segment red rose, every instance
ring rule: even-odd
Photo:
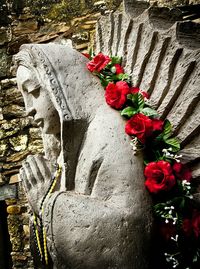
[[[154,131],[162,131],[162,130],[164,123],[162,120],[156,119],[152,119],[153,132]]]
[[[149,99],[149,94],[148,93],[144,91],[139,91],[141,90],[137,87],[133,87],[130,89],[130,93],[135,94],[137,94],[139,92],[144,96],[142,97]]]
[[[192,174],[189,168],[185,165],[179,162],[179,164],[177,161],[175,164],[174,162],[173,169],[174,173],[176,177],[180,180],[185,180],[190,181],[192,177]]]
[[[192,225],[193,231],[196,237],[198,238],[200,235],[200,212],[199,212],[196,210],[195,210],[192,217]]]
[[[100,53],[94,57],[91,61],[87,63],[87,67],[89,71],[94,72],[94,71],[99,72],[111,61],[110,57],[101,53]]]
[[[191,236],[193,228],[192,230],[192,223],[191,219],[187,219],[189,218],[183,220],[182,228],[186,236]]]
[[[120,74],[124,73],[123,67],[119,64],[114,64],[114,65],[116,69],[116,74]]]
[[[170,163],[165,161],[160,161],[156,162],[152,162],[150,163],[145,167],[144,174],[146,178],[145,185],[150,192],[153,193],[157,193],[161,191],[167,191],[171,189],[176,183],[175,177],[174,177]]]
[[[152,120],[144,114],[138,113],[139,114],[135,114],[132,118],[128,120],[125,126],[125,132],[129,135],[133,135],[137,137],[140,141],[140,142],[144,144],[146,140],[146,136],[147,137],[151,135],[153,130],[152,125]]]
[[[129,92],[129,87],[127,83],[123,81],[120,81],[115,84],[113,83],[109,83],[106,88],[105,93],[105,97],[107,104],[114,108],[118,109],[122,108],[125,103],[127,99],[127,97],[126,97]]]
[[[168,223],[162,223],[160,227],[160,232],[162,237],[167,241],[168,241],[172,238],[170,237],[174,237],[176,234],[176,229],[175,225],[174,225],[170,222]]]
[[[82,55],[89,59],[90,59],[90,54],[86,53],[82,53]]]
[[[137,114],[135,114],[132,118],[128,120],[125,126],[125,132],[129,135],[133,135],[137,137],[140,141],[140,142],[144,144],[146,140],[146,138],[152,135],[153,131],[161,131],[163,126],[163,121],[161,120],[155,119],[151,119],[147,116],[143,114],[139,113]]]

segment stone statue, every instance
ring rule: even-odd
[[[124,132],[124,121],[118,113],[108,107],[104,100],[104,93],[99,81],[86,68],[87,59],[80,53],[66,46],[54,44],[46,45],[24,45],[16,58],[19,65],[17,73],[18,86],[22,92],[28,114],[33,116],[35,121],[41,128],[44,138],[45,156],[29,156],[23,165],[20,175],[24,183],[30,205],[34,213],[39,215],[40,205],[49,187],[52,175],[53,165],[56,161],[62,168],[62,175],[56,191],[45,201],[42,217],[43,223],[47,233],[48,247],[54,263],[54,268],[92,268],[111,269],[148,268],[147,258],[150,239],[151,225],[151,205],[148,194],[144,188],[143,168],[141,156],[135,157],[131,149],[129,138]],[[56,145],[59,150],[52,152]],[[52,137],[47,139],[45,135]]]
[[[150,197],[144,187],[143,162],[141,154],[134,156],[130,144],[130,138],[124,133],[124,121],[118,113],[107,106],[104,100],[104,92],[97,78],[90,74],[86,68],[88,59],[70,47],[56,44],[34,45],[22,45],[20,53],[15,57],[18,67],[17,76],[18,86],[22,92],[28,114],[32,115],[42,130],[44,146],[44,156],[29,156],[23,165],[20,175],[24,183],[30,205],[34,213],[41,216],[46,231],[48,248],[55,269],[149,269],[149,251],[151,242],[152,220]],[[115,13],[103,18],[98,22],[97,50],[109,54],[123,56],[123,64],[127,72],[132,74],[133,84],[150,93],[155,106],[165,119],[166,115],[174,125],[174,131],[184,146],[183,155],[187,156],[187,162],[194,161],[193,172],[194,177],[199,178],[199,111],[199,71],[200,55],[198,39],[199,32],[194,23],[190,25],[191,33],[187,32],[189,22],[183,22],[174,24],[176,15],[171,16],[169,11],[149,8],[135,19],[131,19],[125,15]],[[54,192],[44,199],[50,185],[56,162],[62,167],[61,176],[55,187]],[[41,214],[41,203],[43,203],[43,209]],[[192,37],[192,43],[187,41]],[[157,20],[156,14],[160,16]]]

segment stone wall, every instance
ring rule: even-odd
[[[102,13],[108,12],[108,7],[104,1],[97,1],[95,7],[90,10],[88,8],[78,17],[76,16],[80,14],[75,14],[69,18],[65,18],[64,22],[59,20],[49,19],[32,14],[28,7],[22,8],[22,6],[18,6],[15,0],[11,6],[11,1],[3,1],[5,6],[0,11],[0,19],[3,14],[5,19],[0,22],[0,86],[0,167],[1,172],[0,177],[0,188],[4,196],[7,205],[8,221],[8,227],[12,248],[11,255],[13,264],[12,268],[29,269],[33,268],[33,264],[29,248],[28,204],[24,194],[22,185],[19,181],[18,173],[22,162],[27,155],[42,151],[42,143],[39,129],[33,123],[31,117],[27,117],[25,113],[23,99],[16,85],[15,73],[11,69],[11,64],[12,56],[18,52],[20,45],[27,43],[39,43],[54,42],[65,43],[69,37],[72,41],[74,47],[80,51],[86,52],[93,43],[94,39],[95,25],[98,18]],[[5,187],[7,195],[3,191]],[[9,2],[9,6],[5,4]]]

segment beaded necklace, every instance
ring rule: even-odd
[[[59,178],[60,178],[62,170],[62,167],[59,165],[57,165],[57,167],[53,177],[50,185],[45,195],[42,200],[40,207],[39,216],[37,216],[34,212],[33,215],[33,227],[36,241],[38,252],[39,253],[41,262],[46,266],[48,265],[48,254],[46,236],[46,232],[45,227],[44,227],[42,222],[42,218],[44,211],[44,202],[48,199],[50,195],[54,190]]]

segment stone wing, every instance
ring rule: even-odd
[[[96,43],[96,52],[102,51],[104,54],[123,56],[123,65],[127,73],[131,74],[133,85],[141,88],[141,90],[148,91],[151,96],[152,103],[163,119],[168,118],[173,125],[174,135],[178,137],[181,142],[183,158],[185,162],[189,163],[193,171],[193,176],[196,180],[200,178],[200,24],[190,21],[183,21],[181,11],[179,10],[169,10],[165,8],[160,8],[152,7],[144,11],[135,17],[130,18],[130,14],[113,13],[103,17],[98,21]]]

